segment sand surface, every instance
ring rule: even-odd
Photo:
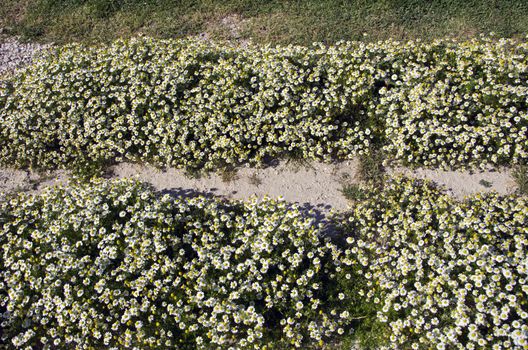
[[[285,162],[281,162],[276,166],[262,169],[252,168],[240,168],[230,180],[223,179],[219,174],[211,174],[198,178],[192,178],[186,177],[183,171],[174,169],[162,171],[150,167],[128,164],[123,164],[113,167],[114,176],[119,178],[136,176],[143,181],[149,182],[158,190],[171,192],[178,195],[188,195],[199,194],[219,196],[234,199],[246,199],[254,195],[261,197],[267,195],[273,198],[281,196],[287,201],[297,203],[308,208],[312,208],[326,211],[332,208],[339,210],[345,209],[348,203],[347,199],[341,194],[342,182],[344,178],[354,178],[358,163],[352,161],[337,164],[309,163],[303,166]]]
[[[412,170],[405,168],[395,168],[388,171],[390,175],[402,175],[424,179],[428,179],[445,188],[446,192],[454,196],[459,199],[463,199],[464,197],[475,193],[495,191],[501,194],[507,194],[516,191],[516,184],[511,174],[511,170],[505,168],[497,170],[473,171],[462,170],[456,171],[449,171],[426,169],[420,169]]]
[[[152,184],[157,190],[179,196],[205,195],[231,199],[246,199],[254,195],[261,197],[267,195],[274,198],[281,196],[288,202],[297,203],[307,209],[313,209],[318,212],[325,213],[332,209],[339,211],[346,210],[349,204],[341,191],[343,184],[360,182],[357,177],[358,161],[351,161],[329,164],[314,162],[304,164],[290,163],[283,161],[272,167],[264,168],[241,167],[236,173],[225,176],[218,174],[211,174],[196,178],[188,177],[184,171],[176,169],[161,170],[148,166],[124,163],[112,167],[109,172],[111,178],[135,177],[142,181]],[[389,175],[402,174],[419,178],[429,179],[446,188],[448,193],[458,198],[462,198],[473,193],[495,191],[501,194],[512,193],[515,189],[515,183],[508,169],[497,171],[443,171],[437,170],[396,168],[386,170]],[[0,168],[0,192],[20,191],[39,192],[44,188],[59,183],[68,183],[69,176],[64,170],[45,174],[37,174],[25,171]]]

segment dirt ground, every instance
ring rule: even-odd
[[[280,161],[276,166],[265,168],[255,168],[245,167],[232,174],[212,174],[196,178],[189,177],[183,170],[173,169],[161,170],[148,166],[124,163],[112,167],[109,172],[111,178],[135,177],[142,181],[149,183],[157,190],[175,195],[192,196],[200,194],[208,196],[217,196],[230,199],[246,199],[252,196],[262,197],[266,195],[273,198],[281,196],[288,202],[297,203],[307,208],[312,208],[325,213],[332,209],[339,211],[346,210],[349,203],[341,191],[344,184],[358,183],[358,161],[348,161],[334,164],[312,162],[304,164],[294,164]],[[418,178],[429,179],[446,188],[447,192],[460,199],[473,193],[495,191],[501,194],[506,194],[515,191],[515,183],[508,169],[497,171],[442,171],[438,170],[395,168],[387,171],[391,177],[400,174]],[[68,182],[70,177],[67,172],[58,171],[47,174],[38,174],[12,169],[0,168],[0,191],[6,192],[20,190],[34,192],[40,192],[45,187]]]

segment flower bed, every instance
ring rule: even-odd
[[[415,181],[399,179],[390,183],[383,193],[377,193],[358,205],[343,222],[343,230],[347,233],[347,248],[342,259],[343,266],[339,278],[350,295],[363,296],[374,312],[370,315],[378,324],[378,329],[385,329],[384,343],[390,348],[415,349],[486,349],[526,348],[528,344],[528,224],[528,202],[522,198],[478,195],[463,202],[457,202],[430,185]]]
[[[323,342],[337,348],[357,339],[375,348],[429,349],[526,348],[528,340],[528,257],[528,202],[522,197],[475,196],[459,203],[428,184],[416,180],[396,179],[383,190],[371,189],[351,212],[334,217],[336,233],[331,241],[313,219],[281,201],[223,202],[202,197],[181,200],[161,195],[133,180],[98,180],[68,188],[49,189],[39,195],[8,195],[0,205],[0,335],[3,343],[19,348],[38,348],[45,345],[55,348],[230,348],[276,349],[321,347]]]
[[[131,180],[111,181],[99,180],[82,186],[48,190],[41,195],[21,195],[0,204],[0,308],[4,309],[1,327],[5,343],[20,348],[39,348],[44,345],[54,348],[179,348],[188,349],[235,346],[239,348],[294,348],[310,342],[321,342],[340,329],[343,322],[327,302],[328,280],[333,278],[331,255],[336,248],[320,236],[318,226],[285,203],[269,200],[240,203],[224,203],[202,197],[175,200],[167,195],[160,197],[145,186]]]
[[[528,159],[528,106],[526,97],[528,93],[528,46],[501,41],[493,45],[476,45],[472,43],[464,43],[454,46],[438,42],[419,48],[410,48],[398,76],[396,87],[381,91],[382,98],[377,106],[376,114],[387,119],[385,133],[388,140],[385,150],[396,158],[410,164],[423,165],[429,167],[454,168],[461,164],[476,166],[488,164],[508,164],[524,162]]]
[[[188,169],[213,169],[245,163],[260,163],[271,157],[289,156],[325,160],[350,158],[381,146],[394,159],[416,165],[451,167],[524,163],[528,160],[528,119],[526,99],[528,92],[528,43],[524,41],[482,39],[460,43],[444,40],[427,43],[410,42],[342,43],[329,47],[319,45],[309,48],[294,46],[273,48],[250,46],[246,48],[224,46],[190,40],[159,40],[138,38],[105,46],[69,45],[58,49],[21,72],[0,88],[0,163],[19,167],[84,169],[118,161],[135,161]]]

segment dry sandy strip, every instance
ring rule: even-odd
[[[226,181],[219,175],[213,174],[199,178],[188,178],[182,170],[170,169],[163,171],[151,167],[124,163],[113,167],[111,173],[113,178],[135,177],[151,184],[160,191],[180,195],[190,196],[199,194],[237,199],[246,199],[253,195],[260,197],[267,195],[274,198],[283,196],[286,201],[298,203],[307,209],[312,208],[320,212],[326,212],[331,209],[342,210],[347,208],[348,202],[341,192],[343,183],[356,183],[358,164],[355,160],[333,164],[328,164],[312,162],[302,166],[281,161],[277,166],[260,169],[256,168],[240,168],[233,179]],[[429,179],[447,188],[447,192],[459,198],[477,192],[496,191],[503,194],[515,191],[515,184],[508,170],[471,172],[465,171],[412,170],[400,168],[387,171],[391,175],[400,174]],[[39,191],[48,186],[58,183],[66,183],[69,177],[65,172],[59,171],[44,176],[24,171],[0,168],[0,192],[16,190]]]

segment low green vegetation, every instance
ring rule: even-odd
[[[521,164],[528,159],[528,116],[526,112],[528,41],[482,39],[463,42],[440,40],[428,43],[386,41],[375,43],[341,43],[335,46],[239,47],[212,44],[194,40],[154,40],[147,37],[100,46],[70,45],[56,49],[0,86],[0,164],[39,169],[69,168],[92,173],[114,162],[125,161],[149,163],[162,167],[184,168],[189,171],[227,169],[246,163],[257,164],[279,157],[300,160],[316,159],[326,161],[362,156],[362,177],[379,183],[384,158],[413,166],[451,168]]]
[[[230,183],[238,179],[239,178],[238,175],[237,170],[234,168],[222,168],[224,169],[220,169],[219,174],[223,182],[228,183]]]
[[[479,184],[486,188],[491,188],[493,184],[492,182],[482,179],[479,182]]]
[[[366,198],[367,192],[366,194],[363,188],[363,185],[355,183],[351,183],[347,182],[342,184],[341,193],[342,193],[344,197],[353,202],[354,202],[366,199]]]
[[[327,235],[326,228],[287,203],[268,199],[233,202],[204,198],[175,198],[155,192],[148,187],[132,180],[97,180],[65,188],[46,189],[43,194],[11,194],[0,203],[0,301],[2,342],[16,348],[66,347],[77,348],[155,348],[204,349],[236,345],[241,348],[266,349],[346,347],[358,340],[363,346],[413,349],[522,348],[527,346],[528,293],[526,264],[528,203],[522,197],[476,196],[459,203],[427,183],[399,178],[382,188],[374,186],[363,188],[367,196],[357,201],[349,212],[332,218],[337,235]]]
[[[528,195],[528,165],[520,165],[516,167],[513,170],[512,174],[516,183],[518,192],[523,195]]]
[[[528,2],[521,0],[441,0],[435,1],[413,0],[355,0],[351,1],[335,0],[288,0],[284,1],[230,0],[219,1],[209,0],[25,0],[4,0],[0,9],[0,27],[8,28],[11,34],[20,34],[29,39],[64,43],[74,41],[108,41],[141,33],[161,38],[176,38],[205,33],[215,39],[252,39],[258,43],[307,44],[317,41],[332,43],[340,40],[429,39],[448,36],[470,38],[482,33],[494,32],[503,37],[521,36],[528,31]]]
[[[365,183],[381,186],[384,180],[385,169],[383,164],[384,158],[382,151],[374,149],[363,155],[359,158],[359,162],[358,175],[359,179]]]

